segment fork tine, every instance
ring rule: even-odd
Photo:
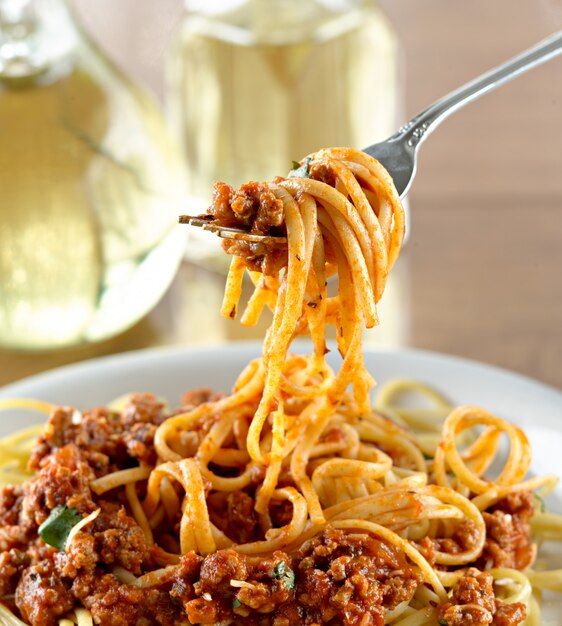
[[[227,239],[247,241],[251,243],[260,243],[268,245],[275,245],[286,244],[287,240],[286,237],[282,237],[250,233],[244,230],[237,228],[221,226],[203,217],[199,217],[186,215],[179,215],[179,223],[199,227],[215,234],[219,237]]]

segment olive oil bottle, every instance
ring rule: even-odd
[[[43,349],[103,339],[122,331],[138,320],[158,301],[174,275],[183,249],[182,234],[175,225],[182,185],[180,164],[170,145],[159,110],[148,95],[122,75],[80,29],[68,5],[62,0],[0,1],[0,344],[14,348]]]

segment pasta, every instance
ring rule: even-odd
[[[361,346],[363,328],[378,324],[377,308],[404,234],[404,212],[389,175],[375,159],[355,150],[334,147],[311,155],[286,179],[244,185],[237,191],[218,183],[211,215],[222,224],[247,226],[253,233],[286,236],[286,245],[226,242],[232,260],[221,311],[230,319],[239,315],[243,279],[247,273],[255,288],[241,315],[242,324],[255,324],[265,308],[273,310],[273,320],[265,338],[261,358],[252,361],[239,376],[230,395],[214,396],[205,389],[188,394],[179,410],[170,412],[154,396],[135,394],[115,407],[80,413],[30,401],[2,401],[0,409],[34,407],[51,415],[33,450],[28,443],[37,430],[0,442],[2,482],[8,483],[0,499],[0,521],[11,526],[0,534],[0,588],[6,606],[0,605],[0,623],[39,626],[79,624],[260,624],[278,626],[293,624],[394,625],[541,624],[539,598],[543,590],[562,591],[562,573],[533,570],[538,540],[562,539],[562,519],[541,509],[541,499],[557,484],[554,475],[527,478],[532,451],[520,428],[476,406],[453,407],[440,393],[414,381],[395,381],[379,389],[378,404],[371,406],[373,379],[365,367]],[[326,364],[326,327],[333,324],[342,365],[335,371]],[[311,355],[291,354],[290,345],[297,335],[310,335]],[[509,441],[509,454],[495,477],[502,436]],[[415,410],[399,401],[405,393],[424,398]],[[337,295],[329,295],[327,281],[337,275]],[[57,548],[61,525],[70,528]]]

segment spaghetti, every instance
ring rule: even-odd
[[[24,436],[1,445],[6,483],[0,498],[0,590],[5,606],[0,608],[0,623],[25,623],[37,626],[97,623],[112,626],[133,624],[380,625],[540,624],[539,596],[542,589],[562,591],[562,573],[533,571],[537,539],[562,539],[561,518],[541,511],[533,492],[548,493],[557,482],[554,476],[526,478],[531,458],[529,443],[520,428],[477,407],[454,407],[440,394],[412,381],[396,381],[380,390],[378,406],[371,407],[370,390],[375,383],[365,368],[361,347],[362,329],[378,323],[376,306],[400,249],[404,228],[403,210],[391,180],[377,161],[356,150],[338,148],[321,151],[304,160],[292,178],[244,185],[237,191],[218,183],[211,214],[224,225],[246,225],[252,232],[286,236],[286,247],[227,242],[232,261],[221,312],[232,319],[237,316],[245,273],[252,279],[255,289],[241,316],[242,324],[255,324],[265,307],[274,311],[261,358],[251,362],[238,378],[230,395],[216,397],[204,389],[187,394],[180,409],[171,413],[154,397],[135,394],[115,408],[97,409],[78,415],[70,409],[36,405],[52,414],[25,467]],[[55,512],[78,521],[59,548],[47,545],[41,532]],[[342,366],[335,372],[325,362],[327,325],[334,325]],[[295,335],[310,334],[313,353],[298,356],[288,352]],[[504,436],[510,441],[509,456],[493,480],[489,476]],[[424,395],[431,405],[419,409],[404,408],[399,396],[414,392]],[[326,287],[329,276],[338,276],[338,294],[330,297]],[[18,406],[6,400],[0,410]]]

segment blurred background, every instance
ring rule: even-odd
[[[178,212],[197,213],[211,194],[210,181],[219,176],[235,184],[271,171],[284,175],[301,148],[302,133],[295,120],[312,131],[312,149],[344,141],[359,148],[381,139],[432,101],[562,27],[562,0],[474,0],[470,4],[443,0],[381,0],[377,3],[333,1],[329,15],[312,11],[313,0],[244,2],[160,0],[73,0],[76,18],[109,58],[123,70],[123,76],[107,69],[95,50],[85,57],[83,72],[67,84],[71,111],[64,123],[72,128],[74,113],[89,118],[88,135],[77,139],[97,153],[82,222],[88,223],[94,205],[100,237],[89,247],[70,234],[62,245],[61,268],[50,268],[49,277],[114,254],[116,261],[91,276],[78,273],[41,288],[49,290],[104,282],[104,297],[85,340],[61,337],[57,347],[33,338],[25,329],[26,310],[20,306],[8,324],[9,290],[3,284],[4,337],[0,336],[0,385],[64,363],[127,350],[164,345],[199,345],[262,337],[264,324],[249,330],[218,316],[224,281],[218,240],[209,235],[184,241],[186,233],[172,225]],[[381,308],[381,327],[367,333],[368,344],[432,349],[493,363],[562,387],[562,156],[562,58],[557,58],[465,108],[444,123],[422,148],[419,170],[409,198],[411,221],[408,244],[394,271]],[[32,188],[39,165],[29,160],[33,144],[23,146],[19,138],[30,133],[30,118],[48,109],[48,99],[26,109],[31,100],[20,91],[4,108],[0,83],[0,133],[14,138],[0,146],[0,248],[8,249],[10,215],[37,224],[37,233],[24,245],[43,240],[56,214],[25,214],[18,208],[22,186]],[[71,183],[79,176],[81,152],[73,153],[72,167],[56,158],[57,150],[45,160],[56,176],[64,171],[79,206],[84,190]],[[259,120],[244,103],[254,82],[262,86],[259,111],[277,122],[267,135],[254,132]],[[258,51],[255,59],[239,26],[246,10],[251,10]],[[300,23],[309,25],[298,34],[286,19],[288,11],[301,11]],[[23,182],[5,165],[18,160],[25,165]],[[29,281],[35,272],[17,267],[9,274]],[[134,171],[143,173],[143,181],[131,181],[131,154],[135,154]],[[60,319],[61,311],[52,310],[44,323]],[[7,2],[16,13],[27,3]],[[64,309],[81,313],[80,302]],[[47,141],[60,145],[56,132]],[[26,121],[20,129],[10,118]],[[164,121],[150,97],[164,112]],[[71,318],[61,323],[68,331]],[[11,36],[21,36],[15,25]]]

